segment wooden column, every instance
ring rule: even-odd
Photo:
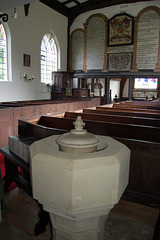
[[[92,76],[91,81],[91,92],[94,93],[94,78]]]
[[[81,88],[81,80],[82,79],[78,78],[78,88]]]
[[[157,98],[160,98],[160,78],[158,78],[158,84],[157,91],[158,89],[157,94]]]
[[[129,78],[129,82],[128,89],[128,99],[131,100],[132,100],[132,90],[133,84],[133,80],[130,76]]]
[[[110,103],[109,93],[110,83],[110,78],[108,77],[109,78],[105,78],[105,103],[108,104]]]

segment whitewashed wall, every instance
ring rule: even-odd
[[[49,31],[53,32],[58,40],[60,49],[59,70],[66,71],[67,69],[67,18],[43,4],[38,1],[30,3],[29,14],[26,18],[23,6],[17,8],[17,19],[12,18],[13,8],[6,11],[9,16],[9,21],[5,24],[5,28],[10,31],[11,41],[11,68],[12,70],[9,77],[9,82],[0,82],[0,102],[13,101],[29,100],[46,99],[50,99],[50,93],[47,92],[44,84],[40,83],[40,50],[41,42],[43,35]],[[27,67],[23,66],[23,54],[31,55],[31,67]],[[33,74],[35,79],[31,82],[25,82],[23,79],[24,72],[28,74]]]
[[[156,1],[151,1],[135,3],[131,4],[122,4],[105,8],[103,8],[95,10],[89,11],[78,16],[74,21],[71,27],[70,32],[78,28],[84,28],[83,24],[86,22],[87,18],[93,14],[100,13],[104,14],[109,19],[113,17],[114,15],[122,13],[126,13],[133,16],[137,16],[138,13],[144,8],[148,6],[155,6],[160,7],[160,0],[154,0]]]
[[[160,0],[156,0],[154,1],[150,1],[137,3],[129,4],[122,4],[106,8],[89,11],[87,12],[82,14],[75,19],[71,27],[70,32],[71,33],[76,29],[80,28],[83,29],[84,29],[84,25],[83,25],[90,16],[94,14],[103,14],[109,19],[116,15],[116,14],[125,13],[126,13],[132,16],[136,17],[140,11],[146,7],[151,6],[153,6],[160,7]],[[112,99],[113,99],[116,93],[119,98],[120,88],[120,82],[112,80],[111,82],[110,80],[110,88],[112,91]],[[123,95],[124,97],[128,97],[128,82],[127,80],[123,91]],[[104,87],[104,80],[104,79],[101,79],[101,82]],[[102,95],[104,95],[104,88],[102,90]]]

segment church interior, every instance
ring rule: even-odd
[[[160,148],[160,0],[23,0],[3,0],[0,4],[0,239],[9,240],[94,240],[160,240],[160,162],[159,158]]]

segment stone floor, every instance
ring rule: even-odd
[[[104,240],[152,240],[154,229],[158,214],[158,209],[151,208],[141,205],[121,200],[114,208],[111,212],[105,226],[105,235]],[[3,240],[48,240],[52,239],[51,237],[49,224],[46,229],[46,232],[38,236],[34,236],[33,232],[34,226],[38,220],[37,214],[39,209],[36,201],[35,201],[22,190],[17,188],[4,195],[9,207],[7,210],[3,210],[2,214],[3,218],[2,222],[0,224],[0,239]]]

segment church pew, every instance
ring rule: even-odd
[[[159,107],[160,106],[160,102],[148,101],[139,101],[133,100],[135,101],[127,101],[119,102],[119,104],[125,104],[129,105],[127,104],[133,105],[142,106],[146,106],[147,107],[148,106],[155,107],[153,106],[157,107],[158,106]]]
[[[154,112],[155,113],[148,111],[140,111],[137,109],[131,109],[119,108],[107,107],[104,105],[102,106],[100,106],[96,107],[96,110],[105,111],[105,113],[117,115],[130,116],[134,116],[148,118],[154,118],[152,117],[160,119],[160,113]]]
[[[103,135],[110,136],[123,143],[131,150],[131,157],[130,168],[129,183],[127,188],[123,196],[124,199],[136,202],[150,206],[155,207],[160,207],[160,187],[159,189],[160,176],[159,172],[160,166],[160,162],[159,158],[160,152],[160,142],[157,141],[159,136],[159,130],[157,137],[155,130],[151,135],[151,129],[157,130],[156,128],[141,126],[111,123],[98,122],[86,120],[84,120],[85,124],[85,127],[88,131],[97,135]],[[52,117],[48,116],[41,116],[36,124],[25,121],[20,120],[20,124],[24,125],[27,124],[28,126],[27,128],[30,133],[37,134],[37,131],[46,131],[46,136],[50,135],[53,128],[53,132],[57,128],[63,130],[69,130],[73,129],[73,123],[75,119]],[[36,131],[29,130],[29,127],[33,129],[35,124],[36,126]],[[149,140],[151,136],[153,133],[154,142]],[[139,139],[139,135],[143,136],[145,139]],[[136,134],[133,133],[136,132]]]
[[[160,176],[159,172],[160,164],[159,153],[160,155],[160,143],[151,142],[147,141],[142,141],[134,139],[130,139],[118,138],[114,138],[122,143],[123,143],[131,150],[130,167],[129,179],[129,183],[125,192],[123,195],[123,199],[130,201],[136,202],[141,204],[148,205],[152,207],[160,208],[160,190],[159,186]]]
[[[49,136],[58,134],[62,134],[66,132],[67,132],[67,126],[63,126],[65,127],[63,128],[59,125],[55,125],[58,127],[48,127],[47,124],[42,124],[40,123],[41,119],[41,117],[36,117],[38,118],[32,118],[24,120],[19,119],[18,122],[18,134],[21,138],[28,137],[32,137],[36,140],[39,140]],[[72,125],[74,124],[69,124]],[[69,130],[71,129],[70,127]],[[57,118],[56,120],[58,120]]]
[[[122,112],[119,110],[113,110],[113,107],[112,110],[110,111],[111,108],[108,107],[107,109],[102,107],[96,107],[95,109],[91,108],[87,108],[83,109],[83,112],[86,113],[93,113],[94,115],[95,111],[98,115],[99,114],[111,115],[115,116],[113,115],[120,116],[118,115],[123,116],[133,117],[144,118],[149,118],[160,119],[160,114],[145,113],[137,112],[133,112],[127,111],[123,112],[122,110]]]
[[[119,115],[106,115],[102,113],[102,114],[97,113],[97,111],[96,110],[92,110],[92,112],[89,112],[89,111],[87,108],[88,112],[84,110],[83,113],[70,112],[66,112],[65,115],[65,117],[72,117],[80,115],[84,119],[92,120],[96,121],[111,122],[124,123],[131,124],[142,125],[151,126],[160,127],[160,123],[159,119],[149,118],[132,117]]]
[[[145,114],[145,112],[154,114],[155,113],[160,114],[160,110],[150,109],[139,108],[133,107],[127,107],[120,105],[118,105],[118,104],[114,106],[110,109],[115,109],[116,110],[120,109],[122,111],[129,111],[144,112]]]
[[[156,142],[160,142],[160,137],[159,139],[160,133],[160,128],[158,127],[140,125],[130,124],[121,123],[109,122],[97,121],[85,119],[85,127],[88,131],[93,133],[96,134],[114,137],[130,138],[133,139],[151,141]],[[54,117],[53,121],[52,117],[46,116],[42,116],[38,124],[51,128],[57,128],[69,130],[73,128],[73,121],[75,121],[76,117],[75,115],[75,118],[60,118]]]
[[[132,108],[145,109],[150,110],[148,109],[155,110],[159,110],[160,112],[160,103],[151,103],[153,104],[146,102],[148,103],[142,102],[119,102],[121,103],[117,103],[113,104],[113,107],[119,107]]]

